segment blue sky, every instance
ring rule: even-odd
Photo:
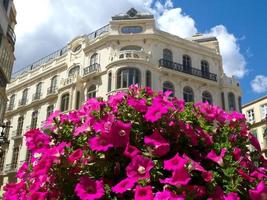
[[[16,59],[14,72],[28,65],[42,57],[64,46],[71,40],[78,35],[89,33],[108,23],[113,15],[123,12],[126,12],[129,8],[134,7],[139,10],[148,10],[154,14],[159,28],[166,31],[181,37],[189,37],[198,32],[214,35],[219,39],[224,65],[224,69],[227,75],[233,75],[239,78],[243,92],[243,104],[267,94],[267,52],[265,48],[267,45],[267,15],[266,0],[260,0],[255,1],[247,0],[150,0],[92,0],[88,1],[80,0],[70,0],[66,1],[62,0],[26,0],[28,1],[15,0],[15,4],[17,9],[17,25],[15,30],[17,35],[16,52],[15,50]]]

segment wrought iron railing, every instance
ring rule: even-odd
[[[54,86],[50,87],[47,89],[47,95],[56,94],[57,92],[57,90],[58,88]]]
[[[100,68],[100,64],[96,63],[93,64],[83,69],[83,76],[85,76],[91,73],[98,71]]]
[[[170,69],[181,72],[192,75],[203,78],[214,81],[217,81],[217,76],[216,74],[205,71],[203,71],[199,69],[191,67],[186,67],[179,63],[176,63],[168,60],[162,59],[160,59],[159,62],[159,66],[162,67]]]
[[[87,35],[87,38],[90,40],[92,40],[104,33],[109,31],[109,25],[106,25],[97,30]]]

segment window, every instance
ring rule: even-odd
[[[238,99],[238,103],[239,111],[241,114],[242,110],[242,99],[239,95]]]
[[[11,0],[3,0],[3,4],[6,11],[8,10],[9,1]]]
[[[70,77],[75,75],[79,75],[80,70],[80,66],[76,65],[78,66],[76,66],[71,69],[70,70],[68,76]]]
[[[6,154],[4,150],[3,149],[0,155],[0,172],[4,171],[3,170],[5,159],[5,154]]]
[[[25,105],[27,101],[28,91],[28,89],[25,89],[22,94],[22,98],[20,102],[20,105]]]
[[[183,69],[188,72],[189,70],[190,72],[192,67],[191,64],[191,60],[190,56],[187,55],[183,55]]]
[[[255,122],[255,118],[254,111],[255,110],[251,109],[249,110],[248,110],[246,114],[247,114],[247,119],[249,123],[254,123]]]
[[[201,71],[203,76],[206,77],[209,75],[209,65],[207,61],[206,60],[202,60],[201,63]]]
[[[11,168],[14,169],[17,167],[19,152],[19,147],[15,147],[14,146],[13,151],[12,159]]]
[[[69,94],[68,93],[63,95],[62,94],[61,101],[61,111],[63,112],[68,110],[69,108]]]
[[[109,72],[108,77],[108,92],[112,91],[111,90],[112,78],[112,74],[113,73]]]
[[[146,85],[147,87],[151,87],[152,77],[151,78],[151,73],[148,69],[146,72]]]
[[[46,118],[48,118],[54,110],[54,105],[49,105],[47,108],[47,114]]]
[[[40,99],[41,96],[42,84],[41,82],[37,84],[36,89],[36,93],[34,95],[34,100],[39,99]]]
[[[194,96],[193,89],[191,87],[187,86],[185,88],[184,86],[183,93],[184,101],[187,102],[193,102],[194,100]]]
[[[94,98],[96,97],[96,85],[92,85],[88,88],[87,93],[87,99]]]
[[[78,52],[81,48],[82,47],[80,43],[79,45],[77,45],[74,49],[73,47],[73,52]]]
[[[267,104],[263,104],[265,105],[261,105],[260,110],[261,108],[261,115],[262,119],[265,119],[267,116]]]
[[[79,109],[80,105],[80,91],[77,91],[76,94],[76,105],[75,103],[76,107],[75,105],[76,110]]]
[[[24,118],[25,117],[21,116],[18,118],[17,130],[17,134],[19,137],[22,133],[23,127]]]
[[[209,102],[207,103],[212,104],[213,103],[212,99],[212,95],[207,91],[204,91],[202,94],[202,102]]]
[[[175,89],[174,85],[170,82],[169,81],[165,81],[163,84],[163,92],[168,91],[172,91],[172,95],[171,93],[170,97],[174,97],[175,95]]]
[[[9,110],[13,110],[14,108],[15,98],[15,94],[13,94],[10,98],[8,109]]]
[[[11,122],[9,121],[7,121],[5,125],[6,125],[4,136],[5,135],[8,139],[10,130]]]
[[[221,93],[222,107],[224,111],[225,109],[225,101],[224,92]]]
[[[144,29],[140,26],[124,26],[126,27],[122,27],[121,32],[126,34],[137,33],[141,33],[143,30]]]
[[[90,66],[94,65],[98,63],[98,55],[99,54],[95,53],[91,56],[90,61]]]
[[[229,111],[235,111],[236,109],[235,99],[235,95],[231,92],[229,94],[228,92],[228,97]]]
[[[54,76],[51,80],[50,87],[48,89],[47,94],[52,94],[56,92],[57,86],[57,76]]]
[[[163,52],[163,59],[169,61],[173,61],[172,52],[168,49],[164,49]]]
[[[117,74],[117,88],[126,88],[133,84],[139,84],[140,86],[141,80],[141,75],[139,70],[135,68],[126,68],[119,70]]]
[[[33,111],[32,114],[31,125],[31,129],[33,129],[37,127],[38,113],[37,109],[36,111]]]

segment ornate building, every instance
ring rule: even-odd
[[[267,96],[265,96],[260,98],[246,104],[242,106],[242,113],[245,114],[247,120],[251,125],[251,131],[257,138],[260,144],[262,152],[265,153],[265,157],[267,154],[267,106]]]
[[[78,108],[86,99],[97,96],[107,97],[114,92],[125,89],[132,84],[151,87],[155,90],[173,90],[173,95],[186,101],[206,101],[220,106],[229,111],[240,110],[241,102],[241,92],[238,82],[223,73],[222,62],[217,38],[203,35],[196,35],[191,38],[184,39],[160,30],[156,28],[154,17],[149,13],[140,13],[131,8],[127,13],[114,16],[109,24],[97,30],[90,34],[77,37],[70,41],[67,46],[41,59],[13,76],[12,80],[8,87],[8,108],[4,119],[14,127],[8,130],[10,144],[6,152],[6,157],[2,174],[2,183],[15,180],[14,175],[21,163],[30,158],[26,150],[25,140],[22,134],[31,128],[39,127],[51,112],[56,109],[65,112]]]

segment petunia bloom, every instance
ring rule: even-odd
[[[227,151],[226,147],[225,149],[224,147],[221,151],[220,155],[217,155],[215,151],[213,150],[212,150],[208,153],[207,158],[215,162],[221,166],[223,165],[223,158],[225,155]]]
[[[249,191],[249,195],[252,200],[267,200],[267,187],[263,181],[259,182],[255,189],[250,189]]]
[[[151,186],[147,186],[143,187],[139,185],[135,188],[134,200],[153,200],[153,195],[152,188]]]
[[[112,191],[116,193],[123,193],[128,190],[132,189],[135,184],[137,181],[136,179],[132,178],[127,178],[125,179],[124,179],[114,186],[112,187]]]

